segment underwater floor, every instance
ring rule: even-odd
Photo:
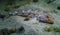
[[[34,18],[33,18],[28,21],[24,21],[25,17],[17,16],[11,16],[8,18],[4,17],[6,18],[0,18],[0,35],[60,35],[60,9],[56,7],[60,6],[60,0],[55,0],[55,1],[48,4],[47,5],[48,0],[39,0],[38,2],[34,2],[28,1],[26,4],[26,1],[16,1],[12,3],[14,4],[8,5],[10,4],[6,4],[9,2],[0,3],[0,14],[2,14],[8,16],[9,14],[9,12],[13,12],[17,11],[21,9],[23,10],[34,9],[38,9],[43,11],[50,12],[50,13],[53,17],[54,19],[54,23],[52,24],[47,23],[39,22]],[[17,6],[17,7],[16,8],[16,6]],[[2,30],[2,31],[1,32],[1,30]]]

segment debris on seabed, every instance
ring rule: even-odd
[[[44,30],[48,32],[54,31],[55,32],[60,32],[60,28],[56,27],[45,27]]]
[[[26,21],[27,21],[31,18],[27,17],[23,20]]]

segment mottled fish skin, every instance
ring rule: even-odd
[[[36,12],[30,9],[31,10],[24,10],[12,12],[9,12],[9,15],[13,16],[14,15],[28,15],[28,17],[34,17],[38,14],[36,10]]]
[[[22,15],[26,15],[31,18],[37,17],[36,18],[37,20],[43,22],[47,22],[48,20],[48,18],[49,18],[53,19],[50,17],[49,16],[48,14],[42,11],[38,10],[34,10],[28,9],[30,10],[21,10],[9,13],[11,15],[18,15],[16,16]],[[50,21],[51,21],[51,20],[50,20]]]

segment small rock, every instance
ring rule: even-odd
[[[27,21],[31,18],[27,17],[23,20],[26,21]]]
[[[60,6],[58,6],[57,9],[60,10]]]
[[[55,1],[56,0],[48,0],[47,4],[49,4]]]
[[[47,3],[48,4],[52,2],[52,1],[49,0]]]
[[[0,31],[0,35],[11,35],[8,33],[8,29],[6,28],[1,30]]]
[[[19,32],[23,32],[24,31],[24,27],[21,26],[19,29]]]
[[[0,18],[4,19],[6,16],[1,14],[0,13]]]
[[[38,0],[33,0],[33,2],[38,2]]]
[[[19,0],[22,1],[24,0]]]

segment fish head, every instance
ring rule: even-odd
[[[49,14],[40,14],[37,18],[38,21],[41,22],[53,24],[54,22],[54,18],[53,17],[48,15]]]

